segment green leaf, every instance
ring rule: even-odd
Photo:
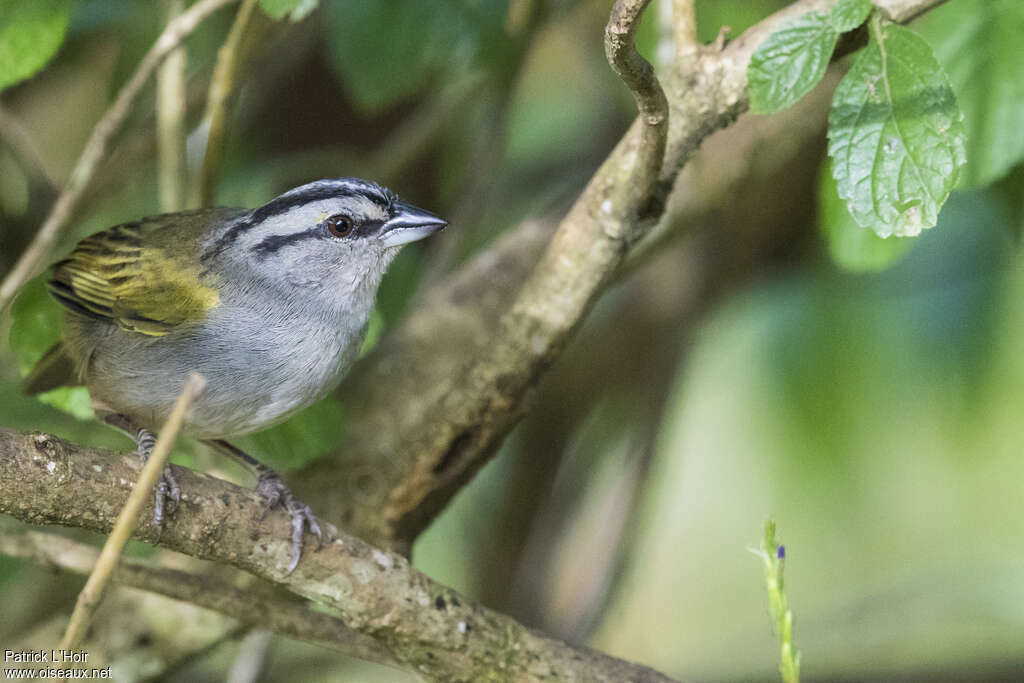
[[[296,22],[300,21],[317,8],[319,0],[259,0],[259,4],[261,8],[267,15],[276,20],[279,20],[287,16],[291,21]]]
[[[41,69],[55,55],[67,32],[70,14],[70,0],[0,0],[0,86],[0,90],[31,76]]]
[[[932,46],[940,63],[946,68],[964,115],[965,126],[968,132],[967,161],[962,184],[975,187],[985,185],[1003,176],[1024,157],[1024,47],[1021,43],[1024,32],[1024,3],[1019,0],[960,0],[928,13],[917,27]]]
[[[818,221],[830,255],[835,263],[843,269],[853,272],[876,272],[884,269],[898,262],[916,242],[915,238],[899,237],[881,238],[869,229],[857,224],[838,195],[836,183],[831,172],[831,164],[826,162],[823,166],[818,189]]]
[[[751,110],[756,113],[774,113],[789,107],[809,92],[822,78],[830,60],[839,35],[834,28],[828,15],[817,11],[797,17],[769,36],[757,49],[752,56],[747,72],[751,105]]]
[[[965,133],[953,89],[926,42],[908,29],[873,18],[871,41],[836,89],[829,121],[829,153],[834,161],[833,170],[840,194],[858,224],[873,229],[881,238],[891,235],[915,235],[936,224],[938,213],[954,187],[965,158]]]
[[[865,22],[871,10],[871,0],[840,0],[832,9],[830,18],[833,26],[837,32],[842,33],[854,30]]]
[[[80,420],[92,420],[95,416],[88,391],[85,387],[80,386],[74,387],[62,387],[37,395],[37,399],[46,404],[50,405],[70,414]]]
[[[448,0],[436,3],[419,0],[361,0],[328,2],[324,7],[325,45],[334,68],[340,74],[356,104],[367,111],[376,111],[396,103],[435,82],[437,76],[464,70],[486,54],[492,58],[500,58],[503,49],[509,42],[502,29],[507,3],[502,0]]]

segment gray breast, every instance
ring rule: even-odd
[[[347,315],[328,315],[276,304],[267,308],[249,300],[244,307],[227,303],[215,309],[203,322],[161,337],[147,337],[111,326],[103,335],[88,335],[97,342],[92,346],[85,380],[99,408],[120,411],[134,418],[140,425],[158,429],[163,424],[189,371],[199,371],[208,381],[188,420],[188,431],[199,438],[219,438],[256,431],[274,425],[322,397],[335,386],[359,354],[368,312],[354,311]]]

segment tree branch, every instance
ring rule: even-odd
[[[280,508],[266,515],[259,493],[182,468],[174,468],[183,493],[179,508],[160,533],[149,524],[136,530],[136,538],[203,559],[236,566],[337,611],[348,628],[373,636],[391,652],[395,659],[434,679],[465,681],[487,679],[496,675],[512,680],[671,681],[653,670],[586,649],[573,647],[522,626],[510,618],[473,603],[415,570],[403,556],[373,548],[359,538],[328,528],[322,549],[307,553],[293,573],[287,574],[290,555],[290,519]],[[0,511],[30,523],[71,525],[107,534],[139,473],[137,457],[72,445],[50,436],[0,430]]]
[[[106,155],[111,141],[126,119],[132,104],[150,77],[163,60],[214,11],[236,0],[199,0],[196,4],[170,22],[144,57],[133,75],[120,90],[114,102],[96,125],[64,188],[32,242],[0,285],[0,314],[6,309],[22,285],[37,274],[50,255],[59,237],[81,200],[85,189],[100,163]]]
[[[148,591],[215,611],[235,619],[244,624],[256,625],[293,638],[337,650],[347,655],[393,667],[397,665],[386,649],[374,639],[351,630],[337,617],[313,610],[296,600],[287,598],[277,592],[244,590],[213,575],[198,576],[176,569],[154,566],[138,559],[123,558],[113,574],[112,581],[116,584]],[[78,574],[89,575],[100,554],[96,548],[51,534],[35,532],[17,534],[0,534],[0,553]]]
[[[344,525],[347,530],[385,546],[403,550],[494,451],[531,402],[533,390],[600,292],[614,276],[628,250],[664,214],[666,198],[684,164],[710,134],[732,123],[747,107],[746,68],[753,51],[772,31],[794,16],[830,5],[834,0],[802,0],[760,22],[723,50],[707,46],[682,70],[671,70],[667,77],[670,113],[664,164],[655,158],[664,121],[658,121],[656,99],[642,70],[630,69],[623,27],[637,15],[641,2],[618,2],[608,25],[614,61],[636,87],[637,104],[648,113],[633,124],[561,223],[544,256],[538,263],[539,246],[546,234],[540,224],[530,223],[506,235],[467,267],[426,294],[421,305],[348,375],[340,392],[349,413],[345,441],[333,456],[314,463],[288,479],[319,513]],[[701,205],[700,197],[690,195],[674,212]],[[917,0],[917,14],[943,0]],[[647,172],[660,166],[660,178],[648,188]],[[881,0],[875,4],[884,11],[898,0]],[[900,16],[917,16],[904,7]],[[662,222],[676,224],[671,215]]]

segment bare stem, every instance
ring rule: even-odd
[[[204,121],[208,126],[204,160],[198,176],[192,204],[198,208],[212,205],[222,161],[227,128],[228,110],[236,84],[239,68],[245,57],[243,46],[245,36],[256,7],[256,0],[243,0],[225,42],[219,50],[216,64],[209,88]]]
[[[112,572],[116,567],[122,550],[137,525],[139,514],[163,472],[168,457],[192,403],[205,386],[205,381],[199,374],[191,373],[186,381],[181,394],[177,400],[150,456],[142,470],[102,550],[94,568],[78,598],[67,629],[60,645],[61,649],[72,649],[80,643],[101,601]]]
[[[195,5],[169,23],[142,60],[133,75],[121,89],[112,105],[96,125],[64,188],[32,242],[0,285],[0,313],[6,309],[22,285],[37,274],[47,259],[78,205],[87,186],[107,152],[112,138],[123,124],[136,97],[162,61],[214,11],[237,0],[199,0]]]

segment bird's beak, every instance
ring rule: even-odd
[[[402,245],[422,239],[442,229],[447,226],[447,221],[431,213],[405,202],[399,201],[394,204],[395,214],[383,224],[379,233],[381,240],[385,247],[393,247]]]

